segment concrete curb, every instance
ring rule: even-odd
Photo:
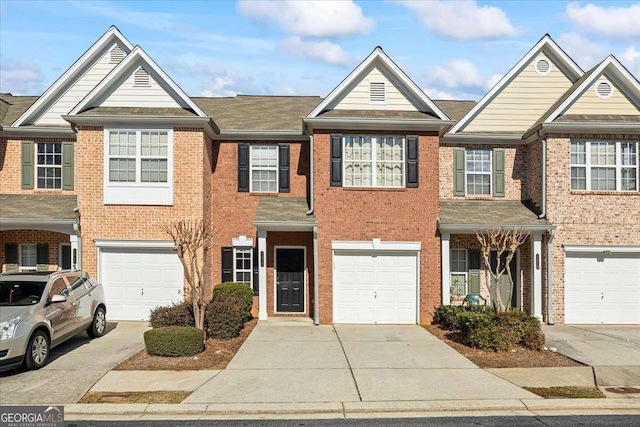
[[[500,414],[537,415],[543,413],[573,413],[578,410],[582,413],[611,413],[640,414],[640,399],[510,399],[509,400],[437,401],[354,402],[300,403],[209,404],[79,404],[65,405],[65,416],[71,419],[89,419],[96,418],[105,419],[109,417],[134,419],[151,417],[155,419],[192,418],[215,418],[246,417],[273,418],[291,417],[308,418],[314,417],[335,418],[349,418],[369,416],[377,417],[394,416],[432,416],[448,414],[464,415],[475,414],[495,415]]]

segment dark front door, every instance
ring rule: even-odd
[[[516,263],[517,254],[514,254],[510,264],[511,276],[513,279],[514,287],[511,296],[511,301],[509,301],[509,295],[511,287],[505,264],[506,262],[506,255],[504,252],[501,257],[501,266],[506,269],[500,279],[500,283],[498,287],[498,292],[504,306],[508,308],[518,308],[519,294],[519,285],[517,281],[517,261]],[[495,269],[497,258],[497,252],[492,250],[490,260],[493,269]],[[496,293],[496,287],[494,279],[491,277],[492,293]]]
[[[304,312],[304,249],[276,249],[276,304],[278,312]]]
[[[60,262],[60,267],[63,269],[71,269],[71,246],[69,245],[62,245],[61,247]]]

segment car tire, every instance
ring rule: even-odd
[[[49,357],[50,345],[49,339],[46,333],[41,330],[37,330],[30,338],[25,356],[25,367],[30,370],[36,370],[41,368],[46,365]]]
[[[96,310],[91,324],[87,330],[88,335],[92,338],[96,338],[100,337],[104,335],[106,331],[106,313],[103,307],[98,307]]]

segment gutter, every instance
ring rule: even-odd
[[[552,244],[554,237],[555,232],[555,228],[549,230],[549,233],[547,243],[547,325],[554,325],[553,316],[553,296],[552,292],[553,288],[552,283]]]
[[[362,130],[382,130],[386,129],[393,130],[439,130],[447,126],[452,126],[455,122],[450,120],[435,120],[413,119],[395,119],[373,118],[303,118],[303,123],[311,125],[311,129],[315,125],[320,125],[319,128],[348,129],[358,128]]]
[[[299,221],[254,221],[253,224],[259,229],[270,231],[302,231],[311,230],[315,227],[317,227],[317,222]]]
[[[442,232],[453,233],[471,233],[478,230],[486,229],[492,227],[498,227],[506,229],[504,230],[521,229],[529,231],[546,231],[555,229],[556,227],[550,224],[542,225],[528,225],[518,224],[502,225],[480,224],[442,224],[438,219],[438,230]]]
[[[72,124],[100,125],[101,126],[107,125],[130,124],[136,125],[145,124],[158,124],[174,126],[178,125],[193,126],[202,126],[211,138],[220,132],[220,130],[210,117],[182,116],[160,116],[138,115],[84,115],[80,116],[74,115],[61,115],[62,118]]]
[[[305,141],[307,138],[303,132],[287,130],[263,131],[231,130],[221,130],[220,133],[213,138],[215,140],[223,140],[227,141],[232,140],[263,140],[286,141]]]
[[[543,138],[541,131],[537,131],[538,138],[541,142],[542,146],[541,176],[541,214],[537,217],[541,219],[546,218],[546,155],[546,138]]]
[[[636,132],[640,130],[640,123],[630,123],[594,122],[552,122],[550,123],[541,123],[528,131],[523,135],[523,139],[526,139],[538,132],[545,131],[575,133],[592,133],[600,131],[604,132],[619,133],[626,131]]]
[[[20,135],[33,136],[73,136],[75,139],[75,132],[70,126],[69,128],[63,127],[42,127],[38,126],[22,127],[16,127],[6,126],[4,127],[0,127],[0,135],[7,136],[16,136]]]
[[[527,141],[523,140],[522,135],[506,134],[477,134],[473,133],[463,134],[453,134],[447,133],[441,137],[441,142],[446,143],[460,142],[481,144],[485,144],[489,142],[494,142],[516,144],[527,144]]]

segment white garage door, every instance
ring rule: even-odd
[[[625,253],[605,255],[601,251],[597,253],[567,253],[565,259],[565,323],[582,324],[640,324],[640,253]]]
[[[333,308],[333,323],[362,323],[413,324],[417,323],[417,253],[412,254],[336,251],[334,255],[333,288],[334,301]]]
[[[102,248],[100,262],[100,280],[105,290],[108,318],[114,320],[147,320],[151,309],[157,306],[166,305],[183,299],[183,269],[179,259],[175,252],[170,249]]]

